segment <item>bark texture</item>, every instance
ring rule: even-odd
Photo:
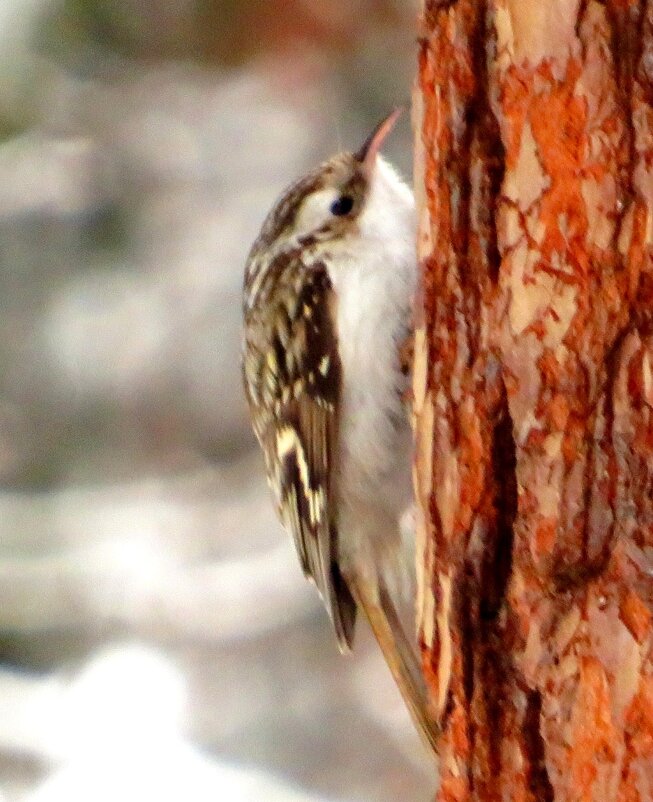
[[[415,348],[416,476],[421,574],[419,612],[424,664],[434,711],[442,723],[440,800],[552,802],[649,802],[653,797],[653,266],[653,0],[427,0],[422,11],[418,78],[414,97],[421,287]]]

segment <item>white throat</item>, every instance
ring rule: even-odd
[[[378,491],[378,482],[394,483],[392,471],[397,462],[398,422],[406,420],[400,397],[403,380],[399,367],[398,349],[412,322],[412,303],[416,281],[415,230],[414,200],[411,192],[388,163],[377,157],[373,183],[356,232],[344,240],[328,262],[330,275],[336,293],[339,348],[343,371],[341,455],[348,463],[346,474],[358,493],[365,495]],[[402,446],[408,428],[406,424],[401,434]]]

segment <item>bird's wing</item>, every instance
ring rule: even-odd
[[[341,368],[334,322],[335,299],[326,268],[319,264],[297,271],[285,270],[267,301],[265,335],[259,333],[259,343],[245,343],[245,379],[255,379],[257,392],[248,395],[256,432],[265,453],[268,478],[276,497],[279,515],[286,528],[292,533],[303,570],[315,583],[332,620],[340,649],[349,650],[353,635],[356,605],[339,571],[337,563],[337,535],[334,508],[338,438],[338,407],[341,385]],[[293,282],[293,292],[284,292],[283,281]]]

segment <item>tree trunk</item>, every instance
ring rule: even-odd
[[[415,349],[416,475],[419,557],[422,567],[419,610],[424,665],[435,715],[441,720],[439,800],[650,802],[653,796],[653,269],[650,257],[653,226],[653,0],[426,0],[421,21],[419,71],[415,95],[416,163],[422,291],[418,303]]]

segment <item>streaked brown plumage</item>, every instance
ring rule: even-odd
[[[315,581],[332,620],[341,649],[350,647],[356,608],[338,570],[335,541],[334,500],[334,473],[330,469],[336,456],[341,367],[330,309],[335,301],[327,271],[321,262],[315,262],[307,269],[299,252],[281,254],[267,266],[267,276],[260,292],[261,305],[245,311],[246,327],[244,370],[246,391],[255,431],[265,454],[267,474],[277,500],[279,514],[286,528],[292,533],[304,573]]]

